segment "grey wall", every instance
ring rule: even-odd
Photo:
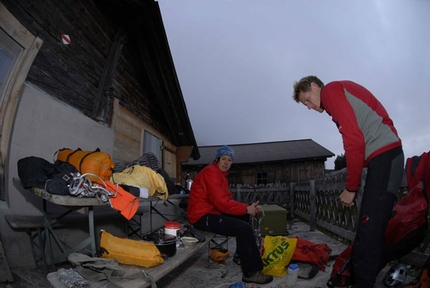
[[[9,207],[12,213],[18,211],[22,212],[23,204],[26,213],[31,214],[35,212],[33,208],[20,193],[15,193],[15,188],[11,180],[14,177],[18,177],[17,168],[17,161],[22,158],[29,156],[35,156],[43,158],[53,163],[55,160],[54,155],[56,151],[62,148],[89,150],[93,150],[98,148],[112,156],[114,141],[114,134],[113,130],[100,124],[85,116],[76,110],[56,100],[33,86],[25,84],[20,104],[17,113],[11,141],[11,145],[9,167],[9,197],[8,201]]]
[[[33,264],[28,237],[26,233],[12,230],[3,218],[5,214],[41,215],[42,207],[42,200],[28,191],[16,188],[11,179],[18,178],[17,161],[22,158],[29,156],[35,156],[43,158],[53,163],[55,153],[58,149],[65,148],[91,150],[98,148],[112,155],[114,134],[113,130],[98,123],[85,116],[81,113],[52,98],[38,88],[26,83],[23,87],[22,96],[17,113],[11,140],[7,181],[8,181],[7,202],[0,201],[0,216],[2,220],[0,226],[3,243],[10,267],[25,267]],[[70,231],[66,233],[70,236]]]

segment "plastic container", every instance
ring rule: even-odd
[[[164,227],[164,234],[167,235],[171,235],[177,237],[178,235],[178,231],[180,228],[180,223],[178,222],[165,222]]]
[[[296,284],[298,276],[299,268],[298,264],[294,264],[294,263],[289,265],[287,274],[286,287],[291,288],[289,287],[294,287]]]
[[[182,243],[184,246],[184,247],[188,248],[192,248],[198,243],[198,239],[194,237],[184,237],[180,238]]]

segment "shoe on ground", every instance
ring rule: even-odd
[[[273,277],[272,276],[263,274],[261,271],[259,271],[248,277],[244,275],[242,279],[242,281],[246,283],[265,284],[270,283],[273,279]]]

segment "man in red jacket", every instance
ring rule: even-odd
[[[197,229],[213,232],[218,234],[232,237],[236,237],[237,252],[238,252],[243,273],[242,281],[248,283],[265,284],[272,281],[274,277],[262,274],[263,265],[259,249],[258,249],[253,229],[249,221],[249,216],[255,216],[259,211],[258,202],[254,203],[250,205],[234,200],[231,192],[228,188],[227,172],[231,167],[234,157],[234,152],[232,148],[228,146],[223,146],[218,149],[214,162],[201,170],[196,176],[191,187],[189,198],[187,213],[188,221]]]
[[[293,97],[296,102],[304,104],[307,108],[321,113],[325,110],[332,118],[342,135],[347,167],[346,189],[340,194],[340,201],[345,206],[350,207],[354,204],[355,194],[359,187],[363,168],[367,166],[367,171],[357,230],[354,241],[352,256],[352,261],[354,269],[354,288],[366,288],[373,287],[383,262],[384,238],[385,229],[390,218],[394,204],[397,199],[397,194],[404,171],[404,158],[401,140],[398,135],[393,123],[383,105],[364,87],[351,81],[334,81],[324,85],[322,81],[315,76],[307,76],[294,84],[294,93]]]

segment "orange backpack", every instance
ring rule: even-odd
[[[73,150],[66,148],[64,148],[57,151],[57,160],[70,163],[82,174],[90,173],[91,174],[96,175],[96,177],[89,175],[85,177],[89,178],[92,182],[101,183],[99,177],[103,180],[108,180],[110,177],[114,168],[114,164],[109,154],[105,152],[101,152],[98,148],[93,151],[84,151],[78,148],[77,150]]]

